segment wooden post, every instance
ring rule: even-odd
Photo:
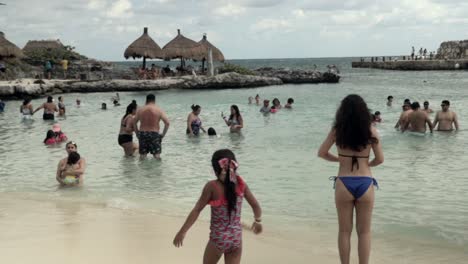
[[[208,53],[208,76],[214,76],[214,70],[213,63],[212,50],[213,49],[209,48]]]
[[[146,58],[144,55],[143,60],[143,64],[142,69],[146,69]]]

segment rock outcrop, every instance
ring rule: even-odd
[[[119,91],[138,91],[155,90],[178,89],[213,89],[240,88],[279,85],[284,83],[278,78],[248,75],[243,75],[236,73],[226,73],[211,77],[203,76],[192,76],[176,77],[153,80],[111,80],[89,81],[44,80],[44,83],[35,83],[35,79],[26,79],[14,81],[0,82],[0,98],[20,98],[26,96],[38,97],[45,94],[68,93],[110,92]]]
[[[468,59],[468,40],[465,40],[461,41],[450,41],[442,42],[437,52],[436,58],[439,59],[461,59],[465,58]]]
[[[295,84],[304,83],[339,83],[340,76],[334,73],[328,72],[322,73],[317,71],[307,70],[292,70],[280,68],[276,69],[276,68],[267,67],[265,68],[260,68],[253,71],[260,76],[272,77],[281,79],[285,83],[297,83]]]

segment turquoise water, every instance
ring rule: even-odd
[[[468,179],[465,173],[468,165],[464,151],[468,143],[468,112],[467,103],[468,72],[397,72],[363,69],[350,69],[350,58],[332,59],[247,60],[234,62],[248,67],[275,66],[306,68],[316,63],[321,68],[328,64],[336,64],[342,70],[342,80],[340,84],[290,85],[245,89],[197,91],[176,90],[155,92],[158,104],[165,109],[172,123],[163,145],[162,162],[125,158],[117,140],[120,119],[125,111],[125,105],[135,98],[139,105],[143,104],[146,93],[134,92],[120,93],[122,105],[103,111],[99,109],[101,101],[110,102],[111,93],[64,94],[68,113],[66,119],[57,119],[68,137],[77,142],[79,153],[86,158],[88,165],[84,187],[80,189],[58,189],[55,180],[55,170],[59,159],[65,156],[64,146],[46,147],[41,143],[51,124],[35,116],[33,121],[21,121],[18,111],[21,101],[7,101],[6,112],[0,115],[0,191],[29,194],[46,194],[52,199],[102,201],[110,206],[154,210],[184,216],[197,199],[205,182],[214,178],[210,164],[211,153],[220,148],[231,148],[236,154],[240,164],[240,171],[261,203],[266,219],[286,228],[292,224],[324,227],[336,225],[332,185],[328,178],[336,174],[338,165],[316,158],[316,151],[330,128],[338,104],[343,97],[353,92],[363,96],[371,109],[381,111],[384,122],[377,127],[381,134],[385,157],[385,163],[373,170],[381,188],[377,193],[373,224],[376,236],[406,237],[419,241],[431,240],[436,245],[468,247]],[[422,101],[428,100],[436,111],[444,98],[450,100],[452,109],[458,113],[462,131],[455,133],[437,133],[424,137],[415,137],[394,131],[393,127],[400,113],[400,104],[406,98]],[[186,120],[191,104],[202,105],[201,117],[205,127],[214,127],[221,136],[217,138],[187,138],[185,134]],[[276,114],[265,117],[259,113],[259,106],[247,105],[247,98],[258,93],[263,98],[278,98],[284,103],[289,96],[295,99],[293,111],[282,110]],[[231,135],[220,116],[221,111],[228,113],[230,104],[237,104],[240,108],[245,124],[242,135]],[[385,107],[386,97],[391,94],[395,97],[395,107]],[[84,104],[78,109],[73,103],[78,96]],[[34,107],[39,106],[45,99],[33,100]]]

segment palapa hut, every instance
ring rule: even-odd
[[[141,36],[131,44],[127,48],[124,53],[124,57],[127,59],[130,57],[134,58],[139,58],[143,57],[143,64],[142,69],[146,68],[146,58],[154,59],[158,58],[160,59],[164,59],[163,51],[156,43],[148,34],[148,29],[146,26],[144,29],[143,35]]]
[[[202,45],[184,36],[180,33],[180,29],[178,29],[178,35],[172,40],[163,47],[164,56],[166,60],[168,60],[180,58],[183,66],[184,59],[198,60],[206,56],[207,52],[206,48]]]
[[[213,61],[215,61],[224,62],[225,60],[223,53],[216,47],[207,40],[207,36],[208,35],[204,34],[202,40],[201,39],[198,43],[204,46],[204,48],[208,51],[210,48],[212,51],[212,57]],[[205,56],[201,57],[200,60],[204,60],[203,61],[208,59],[208,54],[205,54]]]
[[[23,50],[26,54],[29,53],[36,52],[34,51],[46,50],[48,51],[57,49],[62,50],[65,48],[64,46],[59,39],[55,40],[32,40],[28,41]]]
[[[23,57],[23,53],[20,48],[19,48],[14,44],[6,39],[3,32],[0,32],[0,59],[5,58]]]

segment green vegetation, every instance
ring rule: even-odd
[[[88,58],[74,51],[75,47],[70,46],[66,45],[63,49],[47,49],[49,48],[37,49],[29,52],[25,52],[26,57],[23,60],[29,64],[37,66],[44,65],[45,61],[50,60],[53,64],[57,64],[64,58],[70,61],[80,60]]]
[[[256,74],[252,71],[244,67],[238,65],[227,63],[226,62],[223,66],[218,68],[218,73],[223,74],[221,73],[235,72],[244,75],[254,75]]]

